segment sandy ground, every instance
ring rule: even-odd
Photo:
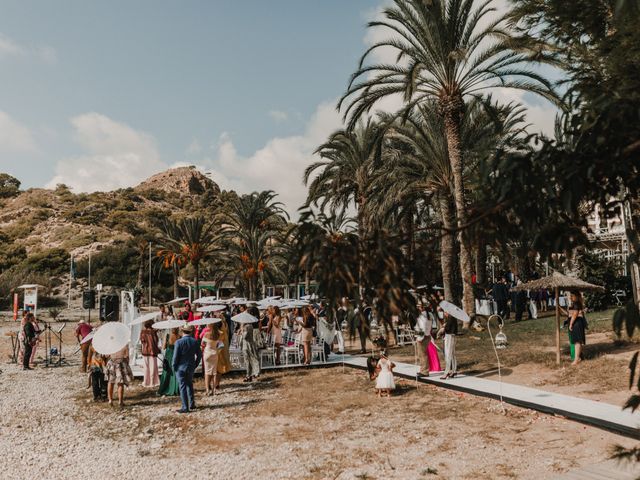
[[[242,384],[240,377],[225,378],[221,392],[215,397],[203,397],[200,379],[196,385],[199,410],[186,416],[173,412],[179,406],[177,398],[160,398],[136,383],[127,392],[124,410],[93,402],[84,375],[77,372],[77,356],[72,366],[23,372],[15,365],[0,364],[0,444],[4,468],[0,477],[8,479],[37,478],[152,478],[371,479],[443,478],[455,479],[552,478],[554,474],[606,459],[612,444],[633,445],[628,439],[563,419],[509,406],[504,415],[497,402],[422,385],[417,390],[412,382],[400,381],[395,397],[378,400],[364,372],[340,367],[268,373],[255,385]]]

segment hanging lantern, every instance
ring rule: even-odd
[[[504,333],[502,329],[502,325],[500,325],[500,329],[498,333],[496,334],[495,339],[495,343],[496,349],[506,349],[508,344],[507,336]]]

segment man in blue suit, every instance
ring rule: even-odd
[[[182,408],[176,412],[181,413],[186,413],[196,408],[193,387],[193,378],[196,367],[200,363],[202,355],[201,349],[199,344],[193,336],[194,332],[194,327],[189,325],[182,327],[183,337],[176,342],[174,349],[173,363],[172,366],[179,384],[179,390],[182,403]]]

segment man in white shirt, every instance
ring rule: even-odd
[[[429,376],[429,361],[427,352],[427,348],[429,344],[431,335],[431,322],[426,311],[425,306],[421,303],[418,304],[419,315],[416,322],[416,346],[420,363],[419,376]]]

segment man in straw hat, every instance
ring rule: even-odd
[[[93,327],[89,324],[83,319],[80,320],[76,329],[75,334],[79,344],[82,356],[81,367],[81,371],[86,373],[89,360],[89,350],[91,343],[89,342],[81,343],[84,338],[93,331]]]
[[[193,387],[193,377],[196,367],[200,363],[202,354],[199,343],[194,338],[194,327],[190,325],[182,326],[183,337],[175,343],[173,361],[172,366],[179,384],[179,390],[182,403],[182,408],[176,412],[180,413],[186,413],[196,408]]]

